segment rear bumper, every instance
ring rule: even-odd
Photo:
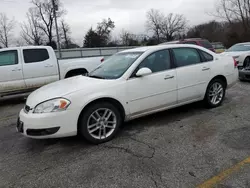
[[[250,70],[249,70],[241,69],[243,70],[239,70],[239,79],[241,80],[245,80],[250,81]]]
[[[235,85],[237,83],[239,74],[238,69],[234,68],[236,69],[232,72],[234,73],[226,76],[226,77],[228,85],[227,86],[228,89]]]

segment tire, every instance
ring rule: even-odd
[[[85,110],[83,112],[81,116],[80,117],[78,128],[79,135],[81,136],[89,142],[93,144],[99,144],[110,141],[111,140],[115,137],[122,123],[122,117],[118,109],[112,104],[108,102],[103,102],[101,103],[96,103],[90,106]],[[104,120],[103,116],[107,117]],[[104,133],[106,133],[106,136],[104,136]],[[98,119],[98,115],[99,113],[99,117]]]
[[[250,61],[250,57],[246,57],[243,63],[243,68],[244,68],[248,65],[249,67]]]
[[[221,105],[225,97],[226,89],[226,84],[223,80],[219,79],[213,79],[209,84],[207,88],[206,93],[204,100],[208,108],[215,108]],[[218,91],[219,90],[221,90],[221,92],[219,94]],[[216,91],[216,87],[218,87],[218,90],[217,89]],[[219,89],[220,88],[222,89]],[[218,97],[215,97],[216,96]]]
[[[68,78],[81,75],[85,75],[89,72],[85,71],[72,71],[74,72],[70,72],[64,77],[67,78]]]

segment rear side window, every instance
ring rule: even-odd
[[[26,49],[24,50],[23,51],[24,59],[25,63],[35,63],[44,61],[48,59],[49,59],[49,55],[47,50],[45,49]]]
[[[177,66],[177,67],[181,67],[196,64],[201,63],[201,59],[199,54],[197,50],[193,48],[174,48],[173,51],[175,59]]]
[[[10,51],[6,51],[0,52],[0,66],[5,66],[18,64],[18,57],[17,52],[16,50],[12,50]]]
[[[202,45],[200,46],[202,46],[208,49],[212,49],[213,47],[209,41],[203,40],[198,42]]]
[[[203,57],[203,59],[205,62],[212,61],[213,61],[213,56],[201,50],[200,51]]]

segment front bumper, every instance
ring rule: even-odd
[[[35,114],[31,112],[27,113],[24,112],[24,110],[21,110],[18,121],[17,126],[17,131],[21,133],[25,136],[38,139],[64,137],[73,136],[77,135],[77,129],[78,113],[76,113],[76,111],[71,110],[67,110],[63,112],[46,113],[42,114]]]
[[[239,79],[241,80],[245,80],[250,81],[250,70],[241,69],[240,71],[239,69]]]

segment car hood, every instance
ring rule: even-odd
[[[249,53],[245,51],[239,51],[235,52],[224,52],[220,54],[224,56],[229,56],[236,57],[241,55],[244,54]]]
[[[98,79],[82,76],[78,76],[74,77],[58,81],[44,86],[36,90],[30,94],[27,100],[26,104],[33,108],[38,104],[47,100],[54,99],[52,98],[64,97],[64,96],[77,91],[84,89],[88,92],[99,87],[103,84],[107,85],[108,83],[106,82],[110,82],[113,80],[108,80]]]

